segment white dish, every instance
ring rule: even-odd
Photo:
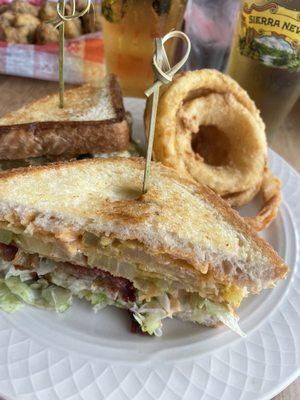
[[[283,180],[283,201],[278,218],[263,235],[275,248],[291,268],[288,278],[273,290],[265,291],[260,295],[246,299],[240,309],[241,327],[248,335],[243,340],[225,328],[216,329],[202,328],[195,325],[174,320],[164,323],[164,335],[160,338],[151,338],[130,334],[128,316],[125,311],[108,308],[95,315],[84,302],[78,302],[62,317],[50,312],[26,308],[14,315],[0,314],[0,394],[6,399],[55,400],[134,399],[138,400],[155,399],[215,399],[232,400],[269,399],[279,392],[298,376],[300,363],[300,289],[299,254],[300,210],[298,204],[300,200],[300,177],[287,163],[274,153],[270,152],[271,169]],[[142,123],[143,101],[126,99],[127,107],[134,113],[134,136],[138,137],[143,132]],[[253,203],[245,212],[252,213],[256,207]]]

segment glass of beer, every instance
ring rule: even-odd
[[[223,71],[226,67],[230,50],[234,29],[234,24],[239,7],[239,0],[192,0],[188,2],[187,9],[185,16],[185,31],[192,43],[192,48],[186,64],[187,69],[214,68]]]
[[[171,30],[181,28],[186,4],[186,0],[102,0],[102,22],[104,37],[104,48],[107,71],[115,73],[119,78],[124,95],[129,96],[142,97],[146,88],[148,88],[153,82],[152,60],[154,49],[154,38],[163,36]],[[166,44],[166,50],[171,64],[175,52],[176,40]]]
[[[280,0],[276,1],[258,0],[252,1],[242,1],[238,23],[227,68],[227,73],[240,83],[254,101],[259,109],[266,126],[268,137],[277,130],[299,97],[300,89],[300,0]]]

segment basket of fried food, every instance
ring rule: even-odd
[[[178,74],[171,83],[162,88],[160,95],[156,122],[154,148],[154,158],[168,166],[176,169],[180,174],[188,176],[196,181],[209,187],[223,198],[233,207],[239,207],[248,203],[260,192],[264,203],[255,217],[246,217],[247,222],[257,231],[265,229],[277,215],[281,199],[280,189],[281,185],[280,180],[272,174],[268,166],[267,144],[264,124],[255,105],[246,92],[233,79],[215,70],[204,69],[196,71],[190,71]],[[146,133],[149,124],[150,114],[150,101],[148,101],[145,114]]]
[[[58,55],[59,47],[58,38],[59,34],[56,28],[57,16],[57,1],[39,0],[0,0],[0,73],[39,79],[58,80]],[[81,84],[87,82],[97,82],[101,80],[105,73],[102,33],[100,19],[99,2],[94,1],[89,13],[75,19],[65,22],[65,83]],[[87,0],[76,0],[76,12],[82,11],[86,6]],[[65,16],[70,15],[72,9],[70,1],[65,2]]]
[[[57,17],[56,2],[46,0],[42,1],[36,1],[32,3],[26,0],[15,0],[12,2],[5,2],[0,7],[0,41],[17,44],[37,44],[58,43],[58,31],[52,23]],[[72,39],[80,37],[82,35],[92,33],[101,30],[100,16],[100,12],[91,12],[77,19],[72,20],[65,23],[65,35],[66,39]],[[86,1],[82,0],[76,0],[76,9],[79,13],[86,7]],[[71,14],[71,5],[66,1],[65,12],[67,16]]]

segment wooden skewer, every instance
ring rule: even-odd
[[[180,31],[171,31],[162,38],[155,38],[155,50],[153,58],[153,67],[156,80],[152,86],[145,91],[145,95],[148,97],[153,96],[152,99],[150,121],[148,135],[148,142],[143,182],[142,193],[144,194],[148,191],[151,168],[151,162],[153,149],[153,145],[155,133],[155,127],[160,87],[162,84],[166,84],[172,81],[173,77],[184,64],[188,58],[191,48],[191,44],[187,35]],[[175,65],[171,68],[165,51],[164,44],[168,39],[178,38],[184,40],[186,44],[186,51],[182,59]]]
[[[54,21],[55,27],[59,29],[59,107],[64,109],[64,59],[65,37],[65,25],[64,27],[65,22],[78,18],[89,12],[91,5],[92,7],[92,0],[87,0],[87,4],[85,8],[80,12],[76,13],[76,0],[72,0],[71,5],[71,15],[64,15],[66,2],[65,0],[58,0],[57,7],[58,18]]]

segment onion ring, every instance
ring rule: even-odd
[[[281,201],[281,182],[279,178],[273,175],[269,168],[264,175],[263,182],[262,181],[261,191],[263,199],[263,205],[258,214],[254,217],[245,217],[246,222],[256,231],[261,231],[268,227],[271,222],[275,219],[278,213],[279,208]]]
[[[256,231],[260,231],[266,228],[277,215],[281,199],[280,189],[281,185],[280,180],[273,176],[267,165],[268,158],[264,124],[254,103],[243,89],[232,79],[215,70],[202,70],[185,72],[177,75],[170,84],[162,88],[157,115],[154,148],[154,159],[174,168],[180,173],[208,186],[221,196],[233,207],[239,207],[248,203],[260,192],[263,198],[263,205],[257,215],[253,217],[245,217],[245,221]],[[149,122],[150,104],[148,100],[145,112],[145,121],[146,133]]]
[[[243,89],[231,78],[217,71],[211,70],[201,70],[182,73],[177,75],[170,84],[162,89],[157,114],[154,147],[154,159],[178,170],[179,174],[185,174],[202,184],[207,185],[217,193],[228,198],[231,205],[240,205],[251,200],[260,188],[267,159],[267,148],[263,122],[254,103]],[[146,132],[149,122],[149,115],[150,105],[148,101],[146,109],[145,118]]]
[[[241,192],[233,193],[223,196],[223,198],[230,206],[235,207],[240,207],[244,205],[249,203],[256,195],[260,190],[261,185],[258,185],[251,188]]]

